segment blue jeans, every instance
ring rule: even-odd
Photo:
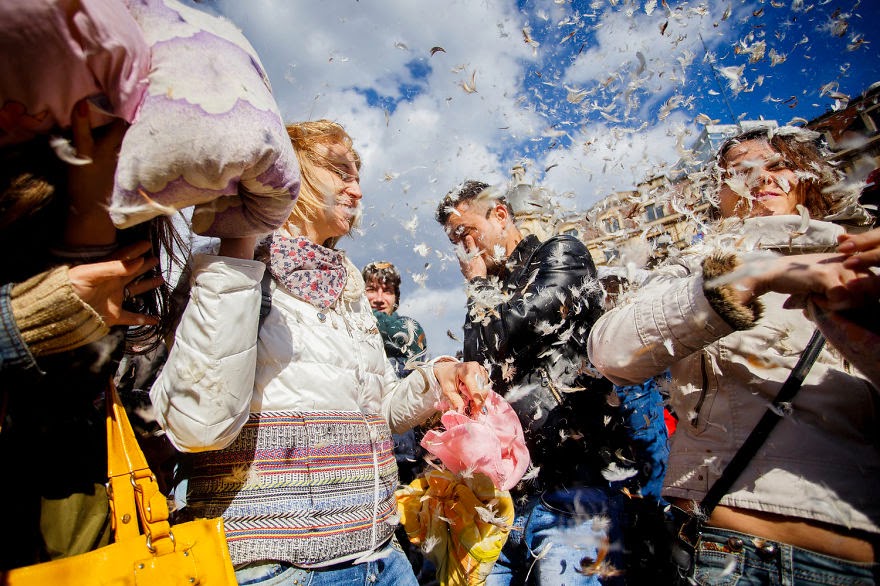
[[[622,583],[614,575],[616,569],[621,568],[620,530],[622,495],[612,497],[607,490],[596,488],[578,488],[567,490],[559,490],[529,497],[525,506],[519,508],[512,530],[500,556],[486,582],[486,586],[506,586],[530,584],[575,586],[579,585],[594,586]]]
[[[305,569],[281,562],[258,562],[236,570],[235,574],[240,586],[250,585],[271,586],[419,586],[407,557],[394,539],[382,552],[382,558],[357,564],[343,564],[322,568]]]
[[[658,380],[671,376],[666,372],[637,385],[619,386],[614,387],[621,401],[621,411],[624,415],[638,464],[639,473],[635,478],[638,483],[639,492],[642,497],[660,500],[669,454],[669,440],[664,418],[663,398],[659,389]],[[628,482],[623,482],[631,491],[634,487]]]
[[[697,543],[694,579],[698,585],[733,586],[795,585],[799,586],[826,585],[847,586],[852,585],[867,586],[876,585],[873,575],[874,564],[851,562],[781,543],[768,541],[754,536],[725,529],[706,527]]]

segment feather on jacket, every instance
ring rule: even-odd
[[[656,271],[634,296],[598,319],[589,337],[589,353],[595,367],[617,384],[633,384],[669,368],[671,403],[680,420],[673,439],[663,495],[700,501],[765,411],[802,353],[815,327],[799,309],[783,309],[787,296],[771,292],[760,297],[765,310],[752,329],[734,329],[708,301],[703,285],[703,260],[720,249],[739,254],[762,249],[787,254],[832,251],[842,228],[826,222],[812,221],[806,233],[798,236],[800,218],[793,216],[746,219],[743,232],[723,235],[727,240],[686,255]],[[880,504],[873,488],[880,485],[880,402],[875,388],[827,343],[786,415],[720,504],[813,520],[880,533]]]

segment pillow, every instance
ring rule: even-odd
[[[176,210],[195,205],[191,222],[196,233],[219,237],[236,237],[268,233],[282,224],[288,217],[300,189],[299,166],[264,70],[253,47],[230,21],[186,6],[174,0],[127,0],[127,4],[151,48],[152,62],[147,93],[137,117],[123,139],[110,209],[111,217],[118,228],[126,228],[162,214],[173,214]]]
[[[146,90],[150,56],[149,48],[136,22],[119,0],[0,0],[0,97],[0,146],[23,142],[61,127],[69,127],[74,104],[84,98],[91,98],[90,118],[94,127],[110,121],[110,115],[132,120]]]
[[[485,410],[473,417],[451,410],[445,399],[439,403],[444,412],[441,417],[443,430],[430,429],[426,432],[420,445],[433,455],[439,458],[447,469],[456,474],[471,475],[475,473],[486,474],[498,490],[509,490],[518,484],[528,469],[530,458],[521,424],[512,407],[497,393],[490,391],[484,404]]]

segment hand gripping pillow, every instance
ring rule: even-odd
[[[482,473],[489,477],[497,489],[510,491],[522,478],[531,462],[520,421],[510,405],[497,393],[490,391],[484,404],[484,411],[471,417],[450,409],[447,401],[441,401],[441,408],[445,410],[440,419],[444,429],[427,431],[421,442],[421,446],[440,459],[446,468],[456,474]]]
[[[150,50],[137,24],[120,0],[0,0],[0,97],[0,147],[29,140],[42,133],[69,126],[74,105],[83,98],[90,98],[93,105],[90,114],[92,125],[97,126],[111,121],[108,114],[131,121],[145,93],[150,62]]]
[[[280,226],[288,217],[300,189],[299,167],[264,70],[252,46],[231,22],[168,0],[126,0],[130,10],[151,47],[152,59],[148,91],[137,117],[122,142],[110,215],[117,227],[127,227],[195,204],[192,220],[194,232],[207,235],[236,237],[266,233]]]

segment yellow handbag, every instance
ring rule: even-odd
[[[0,583],[4,586],[58,586],[80,584],[116,586],[131,585],[143,586],[190,585],[200,584],[204,586],[237,585],[227,545],[222,518],[202,519],[171,526],[166,498],[161,492],[140,448],[112,381],[107,392],[108,476],[108,490],[115,540],[111,545],[83,554],[0,573]]]

